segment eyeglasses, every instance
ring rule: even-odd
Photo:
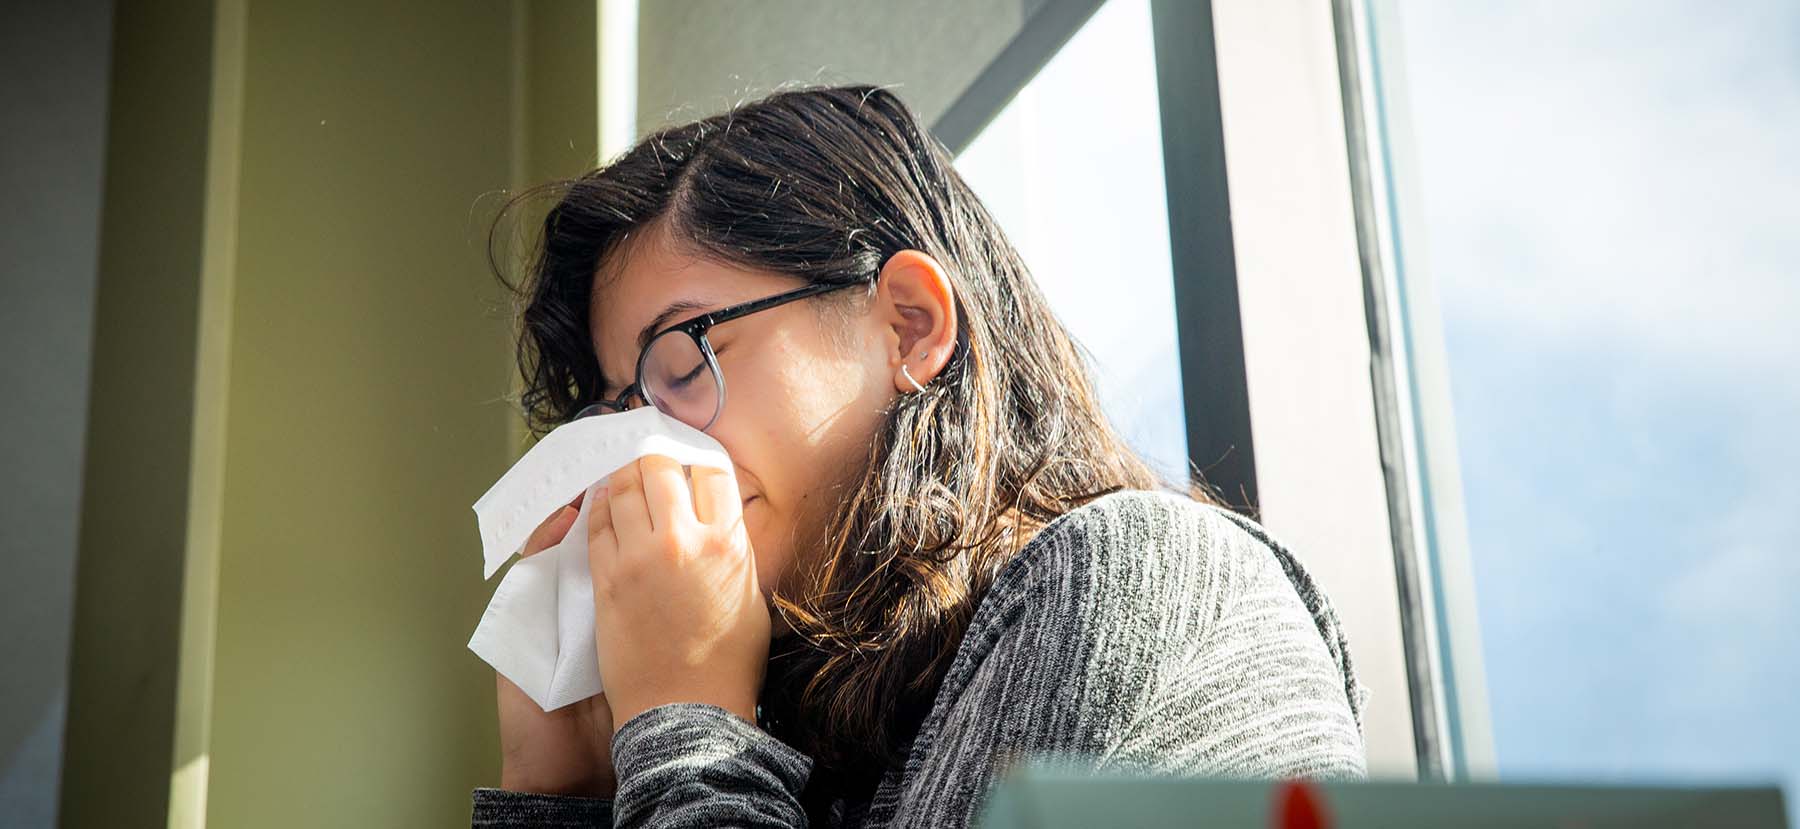
[[[628,402],[634,397],[703,432],[715,422],[725,403],[725,385],[721,369],[706,334],[715,325],[800,299],[848,287],[866,285],[866,280],[844,283],[820,283],[711,312],[660,331],[649,340],[637,360],[634,379],[614,400],[600,400],[581,409],[570,421],[593,415],[634,409]]]

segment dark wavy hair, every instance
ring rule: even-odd
[[[525,279],[516,285],[499,276],[519,300],[518,366],[525,384],[519,402],[535,436],[565,421],[602,391],[587,316],[593,284],[627,237],[644,237],[654,226],[699,255],[730,266],[789,274],[811,283],[869,282],[894,252],[922,250],[943,265],[954,290],[959,330],[953,358],[923,393],[898,395],[873,434],[860,478],[834,506],[821,549],[799,557],[792,595],[777,591],[772,603],[795,635],[771,660],[762,699],[771,730],[815,759],[805,801],[816,816],[835,797],[868,797],[886,768],[902,761],[983,594],[1033,530],[1093,498],[1122,489],[1167,489],[1210,503],[1220,503],[1191,467],[1189,481],[1165,481],[1123,442],[1100,411],[1087,358],[1055,315],[998,225],[954,169],[950,155],[894,93],[873,85],[790,87],[717,115],[657,131],[597,170],[520,193],[506,207],[547,191],[559,197],[532,238]],[[873,293],[849,290],[854,303]]]

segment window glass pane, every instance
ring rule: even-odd
[[[1109,0],[959,157],[956,166],[1019,250],[1062,321],[1093,357],[1099,393],[1110,419],[1141,454],[1168,477],[1185,482],[1187,457],[1176,336],[1158,104],[1148,0]]]
[[[1441,299],[1497,755],[1502,778],[1786,781],[1790,805],[1800,785],[1800,601],[1800,278],[1800,6],[1788,0],[1737,3],[1667,2],[1490,3],[1396,0],[1431,271]]]

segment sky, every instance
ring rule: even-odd
[[[1422,227],[1406,237],[1412,278],[1432,278],[1440,296],[1497,758],[1502,779],[1677,783],[1783,782],[1800,823],[1800,692],[1800,449],[1800,3],[1396,1],[1400,31],[1380,44],[1399,50],[1412,107]],[[956,162],[1016,245],[1065,323],[1095,356],[1108,413],[1135,445],[1166,469],[1179,470],[1186,453],[1172,316],[1166,209],[1147,1],[1110,0]],[[1093,273],[1105,273],[1113,290],[1091,291]]]
[[[1440,294],[1498,762],[1503,778],[1784,782],[1792,815],[1800,785],[1800,541],[1800,4],[1790,2],[1510,2],[1396,0],[1424,221],[1426,267]]]
[[[1187,452],[1173,301],[1172,268],[1149,0],[1110,0],[1089,20],[957,159],[956,166],[1023,257],[1052,308],[1093,361],[1098,392],[1108,416],[1124,437],[1159,473],[1178,482],[1187,480]],[[1106,290],[1094,291],[1094,274],[1106,274]]]

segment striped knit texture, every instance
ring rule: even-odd
[[[983,599],[902,766],[890,767],[870,802],[842,804],[837,827],[957,827],[973,825],[992,785],[1016,762],[1071,762],[1096,771],[1241,777],[1363,777],[1366,771],[1360,718],[1368,692],[1357,682],[1340,623],[1328,600],[1295,558],[1252,520],[1172,493],[1126,490],[1105,496],[1056,518],[1007,564]],[[619,784],[613,801],[475,789],[474,826],[580,825],[634,827],[716,826],[789,827],[806,825],[797,797],[811,770],[810,758],[720,707],[682,702],[650,709],[623,725],[611,745]]]

